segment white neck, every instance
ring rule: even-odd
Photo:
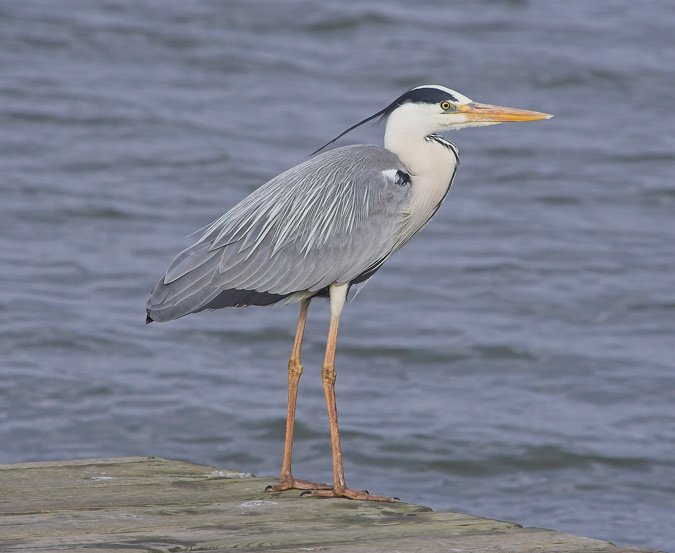
[[[405,106],[401,106],[391,114],[387,121],[383,146],[397,155],[408,171],[412,179],[413,193],[409,209],[411,222],[418,230],[429,220],[437,206],[446,194],[456,168],[457,162],[455,155],[444,146],[433,140],[427,140],[426,137],[434,133],[437,129],[426,127],[420,123],[421,118],[407,116]]]
[[[425,119],[420,117],[416,117],[415,111],[420,108],[412,104],[408,104],[398,108],[388,117],[384,137],[384,147],[397,154],[402,161],[411,169],[418,157],[417,147],[426,143],[425,137],[434,132],[434,129],[428,127],[425,123]]]

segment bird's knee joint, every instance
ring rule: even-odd
[[[289,377],[294,377],[299,378],[303,372],[303,367],[299,359],[290,358],[288,365],[288,369]]]
[[[322,377],[323,381],[330,384],[334,384],[336,379],[336,373],[333,365],[324,365],[322,368]]]

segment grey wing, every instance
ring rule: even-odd
[[[381,147],[358,145],[331,150],[289,170],[265,184],[208,227],[198,242],[178,255],[153,291],[147,303],[148,320],[167,321],[192,312],[229,306],[263,305],[315,295],[334,282],[341,284],[366,280],[401,244],[401,227],[411,194],[411,184],[405,168],[395,154]]]

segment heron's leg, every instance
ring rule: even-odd
[[[331,316],[325,356],[322,372],[322,377],[328,413],[333,460],[334,484],[333,489],[327,490],[315,490],[307,494],[316,497],[345,497],[353,499],[394,502],[395,498],[372,495],[365,491],[354,490],[347,487],[345,483],[338,424],[335,390],[336,374],[334,364],[340,314],[345,301],[349,285],[339,286],[332,284],[330,288]]]
[[[295,415],[299,380],[303,370],[301,362],[301,350],[308,309],[311,299],[306,299],[301,302],[299,319],[292,352],[288,365],[288,405],[285,442],[284,455],[279,486],[267,486],[266,491],[279,491],[287,489],[332,489],[328,484],[316,483],[296,479],[292,476],[291,467]]]

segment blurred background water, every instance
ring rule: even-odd
[[[352,486],[422,504],[574,532],[627,544],[671,550],[675,541],[675,266],[674,5],[671,1],[559,2],[492,0],[459,3],[396,1],[271,2],[26,0],[0,3],[0,462],[152,454],[276,476],[282,461],[287,369],[298,307],[218,311],[145,327],[144,300],[175,254],[195,239],[188,237],[271,177],[296,163],[348,126],[377,111],[409,87],[432,83],[447,85],[479,101],[554,113],[551,121],[468,130],[449,135],[462,151],[462,164],[447,203],[427,229],[387,263],[343,314],[337,362],[339,407],[347,481]],[[330,480],[331,460],[320,373],[328,316],[327,304],[316,300],[309,313],[293,469],[300,478]],[[339,141],[381,143],[383,127],[367,126]]]

